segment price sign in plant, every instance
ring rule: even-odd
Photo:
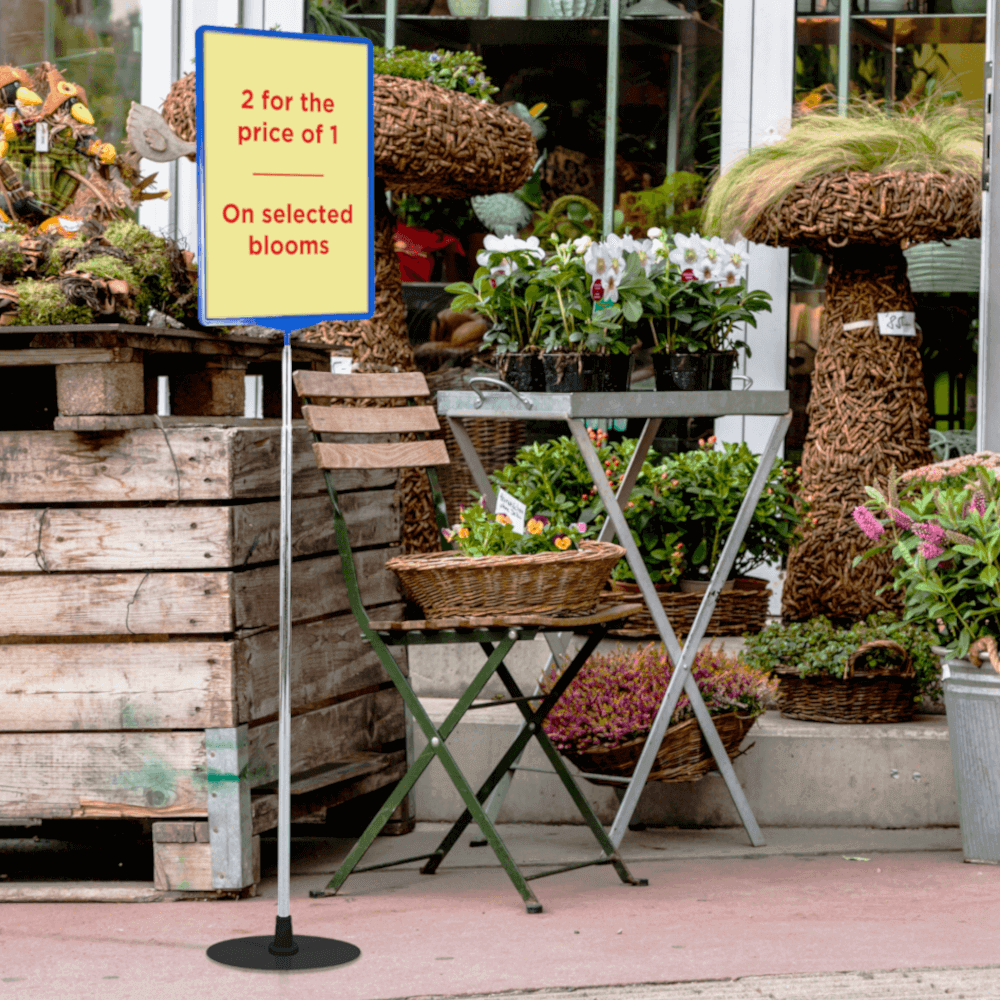
[[[310,326],[324,319],[370,318],[374,310],[373,50],[369,40],[204,26],[197,31],[199,234],[199,318],[205,326],[256,323],[289,331]]]
[[[880,335],[897,336],[916,336],[915,313],[904,311],[895,311],[893,312],[879,312],[877,316]]]

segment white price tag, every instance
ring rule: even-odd
[[[347,356],[341,356],[331,355],[331,372],[337,374],[352,374],[352,358]]]
[[[526,506],[504,490],[500,489],[497,494],[496,515],[505,514],[511,519],[513,533],[523,535],[525,526]]]
[[[43,122],[38,122],[35,126],[35,151],[40,152],[49,152],[49,127],[47,123]]]
[[[895,311],[893,312],[879,312],[877,316],[880,335],[897,336],[916,336],[915,321],[915,312]]]

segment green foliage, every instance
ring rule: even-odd
[[[894,640],[908,652],[913,660],[918,686],[917,703],[924,699],[935,700],[941,697],[940,667],[938,657],[931,651],[936,639],[925,626],[897,619],[890,613],[882,612],[848,628],[839,628],[822,616],[803,622],[784,624],[770,623],[757,635],[745,635],[745,646],[739,655],[749,666],[768,673],[780,666],[794,670],[804,677],[824,675],[843,678],[850,655],[864,643],[882,639]],[[898,654],[876,649],[856,669],[863,670],[898,663]]]
[[[514,532],[509,517],[503,514],[495,515],[486,511],[481,501],[462,510],[459,522],[443,531],[444,539],[467,556],[476,557],[498,555],[533,554],[542,552],[563,551],[579,547],[578,543],[588,528],[582,523],[558,525],[537,511],[529,511],[526,517],[525,532],[519,535]]]
[[[869,501],[855,511],[855,518],[876,545],[854,560],[855,565],[878,552],[890,551],[895,561],[893,588],[905,590],[905,618],[928,627],[936,623],[943,644],[962,657],[976,638],[1000,635],[1000,490],[995,469],[971,465],[958,475],[938,483],[917,479],[902,485],[892,476],[885,494],[869,486]]]
[[[118,258],[107,255],[101,255],[90,258],[77,266],[77,270],[107,280],[117,279],[127,281],[132,287],[138,287],[138,279],[134,269]]]
[[[404,225],[414,229],[430,231],[442,230],[447,233],[458,234],[469,229],[476,220],[469,200],[442,199],[438,196],[401,194],[394,197],[394,208],[397,216]]]
[[[186,320],[191,307],[179,304],[174,293],[175,279],[171,262],[171,247],[168,242],[132,220],[120,220],[107,225],[103,235],[110,243],[128,254],[130,269],[135,277],[130,283],[138,287],[137,305],[140,318],[143,322],[151,306],[179,320]]]
[[[26,265],[26,259],[19,247],[21,235],[15,231],[0,232],[0,278],[11,278],[20,276]]]
[[[559,750],[584,750],[596,746],[615,747],[649,733],[666,691],[672,672],[672,661],[662,645],[650,645],[634,649],[618,648],[611,652],[592,655],[568,687],[544,723],[545,732]],[[763,713],[777,686],[767,678],[767,672],[750,667],[736,657],[711,648],[698,651],[691,671],[711,715],[736,711],[740,716],[752,718]],[[687,695],[682,693],[670,722],[673,726],[694,716]],[[541,680],[542,693],[552,689],[563,669],[554,665]]]
[[[547,212],[542,213],[534,226],[533,234],[537,236],[546,236],[555,232],[561,240],[572,240],[587,235],[599,239],[603,231],[603,213],[594,202],[582,195],[576,194],[567,194],[556,199]],[[624,228],[624,214],[619,210],[615,210],[613,220],[613,230],[620,233]]]
[[[465,51],[454,52],[443,49],[430,52],[397,46],[388,50],[376,46],[374,56],[374,73],[416,80],[425,80],[444,88],[461,92],[487,101],[499,90],[486,75],[483,59],[474,53]]]
[[[717,451],[708,443],[703,450],[662,458],[651,452],[646,458],[624,515],[654,583],[672,585],[684,571],[689,577],[712,572],[759,459],[743,444],[730,444]],[[565,436],[551,441],[528,445],[519,450],[516,461],[490,477],[494,487],[506,490],[533,510],[546,515],[557,525],[565,526],[574,521],[589,523],[595,535],[605,520],[604,508],[574,440]],[[797,539],[797,529],[806,505],[800,500],[796,511],[796,475],[789,463],[777,460],[739,551],[732,575],[741,577],[763,563],[781,560]],[[637,443],[634,439],[609,445],[605,431],[589,431],[611,487],[618,489]],[[624,559],[614,570],[616,580],[634,579]],[[678,544],[684,560],[676,559]]]
[[[23,279],[15,283],[15,288],[19,294],[18,325],[57,325],[91,323],[95,320],[92,311],[88,306],[70,305],[57,282],[32,279]]]
[[[979,175],[982,168],[982,126],[966,107],[944,102],[927,102],[907,111],[886,110],[882,105],[864,101],[854,101],[847,116],[838,116],[833,109],[821,107],[796,119],[784,140],[751,150],[716,180],[708,195],[702,218],[704,230],[727,238],[736,231],[742,232],[797,185],[821,176],[854,171],[873,173],[895,171],[957,173]]]

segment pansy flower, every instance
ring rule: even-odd
[[[552,540],[555,547],[561,551],[567,550],[572,544],[572,540],[567,534],[560,533],[555,535]]]

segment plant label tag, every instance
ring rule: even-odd
[[[348,356],[339,356],[333,355],[331,358],[331,372],[337,374],[352,374],[352,357]]]
[[[596,315],[601,312],[612,308],[615,304],[610,298],[606,298],[594,302],[592,313],[592,315]]]
[[[915,321],[915,312],[895,311],[893,312],[879,312],[877,316],[880,335],[895,336],[916,336]]]
[[[47,123],[43,122],[38,122],[35,127],[35,152],[49,152],[49,127]]]
[[[499,515],[503,514],[509,517],[512,523],[512,530],[515,534],[523,535],[525,527],[526,505],[515,498],[503,489],[498,489],[495,513]]]

